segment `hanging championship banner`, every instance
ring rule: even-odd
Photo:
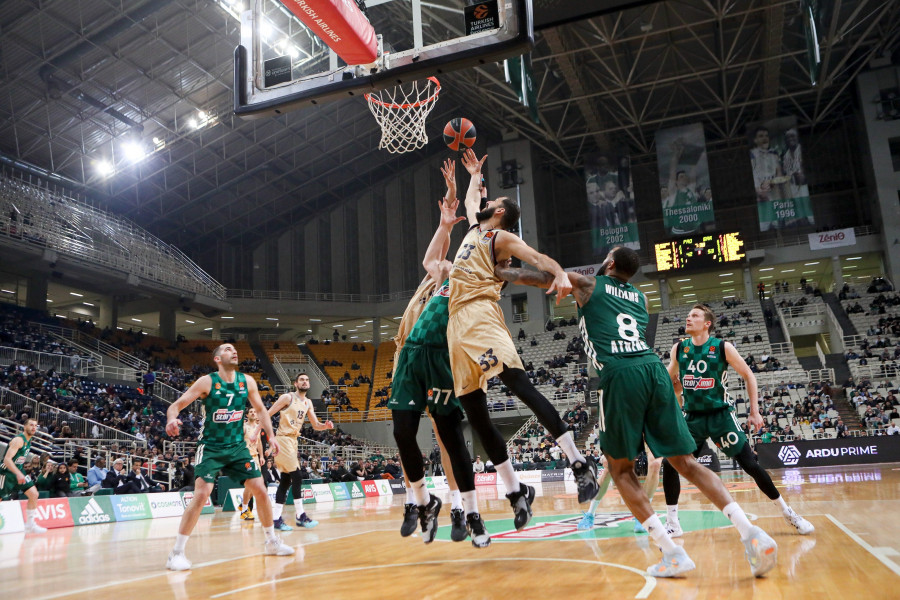
[[[795,117],[785,117],[747,126],[750,145],[750,158],[753,175],[760,227],[762,232],[783,227],[814,224],[814,217],[810,200],[802,148],[800,144]]]
[[[585,178],[591,228],[594,258],[604,258],[611,248],[620,244],[637,251],[640,247],[629,156],[625,155],[603,154],[586,155],[585,164]]]
[[[675,128],[660,130],[656,133],[656,143],[664,227],[671,235],[682,235],[712,231],[715,227],[713,200],[705,144],[705,137],[702,124],[698,123]]]

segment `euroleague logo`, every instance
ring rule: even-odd
[[[475,18],[479,19],[483,19],[487,17],[489,13],[487,5],[482,4],[477,6],[476,6],[474,10],[474,14]]]
[[[782,447],[778,454],[778,457],[784,465],[791,466],[796,465],[801,457],[801,454],[795,445],[788,445],[783,447]]]
[[[716,378],[703,378],[695,377],[692,375],[686,375],[683,377],[682,384],[683,388],[687,390],[706,390],[711,389],[715,386]]]

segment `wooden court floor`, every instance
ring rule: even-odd
[[[779,566],[765,579],[752,578],[734,528],[723,527],[723,517],[691,487],[683,484],[682,504],[683,544],[699,567],[681,580],[653,580],[642,573],[660,555],[646,535],[634,534],[629,516],[614,488],[606,495],[594,531],[577,533],[573,524],[581,517],[571,484],[546,484],[535,503],[535,522],[522,534],[512,535],[508,504],[495,488],[479,488],[481,508],[493,536],[492,546],[478,551],[467,542],[450,543],[444,528],[432,545],[424,545],[419,537],[399,537],[403,497],[362,499],[306,508],[321,524],[313,530],[296,530],[283,537],[298,550],[294,557],[263,557],[261,525],[241,522],[233,512],[203,516],[187,547],[195,568],[185,573],[169,573],[163,568],[179,519],[138,521],[52,530],[43,536],[0,535],[0,586],[3,598],[108,598],[139,600],[162,598],[270,598],[274,597],[346,599],[394,597],[424,599],[477,598],[517,598],[792,599],[900,598],[900,463],[873,466],[773,471],[773,478],[789,503],[817,527],[814,535],[797,536],[746,475],[723,476],[735,497],[779,543]],[[656,509],[665,511],[661,488],[653,500]],[[441,525],[449,525],[449,506],[442,512]]]

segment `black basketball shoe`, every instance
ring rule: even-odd
[[[514,524],[517,531],[525,527],[531,519],[532,515],[532,510],[531,506],[536,494],[533,487],[520,483],[520,490],[505,495],[514,509]]]
[[[409,503],[404,505],[404,517],[400,532],[402,537],[407,537],[411,535],[415,532],[418,520],[418,513],[416,505],[411,503]]]
[[[457,509],[451,509],[451,532],[450,536],[452,541],[457,542],[464,541],[468,535],[465,516],[463,509]]]
[[[418,509],[419,520],[421,524],[423,541],[427,544],[434,540],[438,526],[436,521],[442,505],[442,501],[434,495],[430,495],[430,502],[425,506],[419,506]]]
[[[595,462],[591,457],[587,457],[584,462],[579,461],[572,463],[572,470],[577,484],[578,492],[578,503],[584,503],[593,500],[599,492],[598,475],[598,470]]]
[[[466,520],[468,531],[472,538],[472,543],[474,547],[479,548],[487,547],[491,542],[491,540],[480,514],[476,513],[471,513],[466,516]]]

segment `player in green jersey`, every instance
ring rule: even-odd
[[[737,420],[726,387],[729,364],[744,379],[750,401],[749,425],[756,431],[764,424],[759,411],[757,380],[732,343],[710,336],[715,324],[715,315],[709,307],[697,303],[688,314],[685,326],[686,333],[691,336],[675,344],[670,353],[669,373],[677,393],[680,389],[683,400],[683,409],[688,427],[696,445],[695,456],[699,456],[709,438],[728,456],[736,460],[743,470],[753,477],[759,489],[780,508],[785,519],[803,536],[814,532],[813,525],[798,514],[786,503],[767,472],[759,464],[757,458]],[[676,514],[680,490],[680,479],[672,467],[664,462],[663,477],[667,508],[667,529],[672,537],[682,536],[682,531]]]
[[[46,529],[36,524],[35,519],[39,494],[34,482],[21,471],[23,467],[30,449],[32,440],[38,429],[37,419],[29,418],[25,421],[23,432],[12,438],[9,443],[0,469],[0,502],[15,491],[24,492],[27,499],[25,533],[45,533]]]
[[[681,412],[666,368],[647,344],[644,336],[649,317],[646,298],[640,290],[628,282],[639,269],[639,257],[635,251],[621,246],[612,249],[594,278],[568,272],[578,309],[580,329],[585,342],[585,351],[599,374],[599,443],[606,457],[610,473],[625,503],[664,552],[662,562],[647,569],[649,574],[659,577],[675,577],[693,569],[695,565],[683,548],[676,545],[655,513],[634,472],[634,460],[645,442],[655,456],[668,458],[671,465],[691,482],[729,518],[739,531],[753,575],[760,576],[774,568],[777,558],[777,543],[760,528],[753,525],[716,475],[700,465],[691,454],[696,447]],[[508,281],[545,287],[551,284],[550,274],[527,270],[502,268],[496,275]]]
[[[246,485],[256,500],[259,517],[265,533],[265,554],[285,556],[294,554],[295,549],[284,544],[274,532],[271,507],[259,467],[251,456],[244,439],[243,418],[248,400],[255,411],[268,438],[272,455],[277,455],[279,448],[274,436],[270,418],[260,397],[256,381],[238,371],[238,354],[233,344],[225,343],[217,347],[213,353],[213,361],[219,367],[217,371],[199,378],[167,411],[166,433],[173,437],[179,435],[181,422],[177,415],[195,400],[202,400],[204,419],[196,454],[194,498],[183,514],[175,544],[166,564],[168,569],[178,571],[191,569],[191,564],[184,552],[188,538],[196,525],[203,507],[213,490],[216,474],[220,471]]]

